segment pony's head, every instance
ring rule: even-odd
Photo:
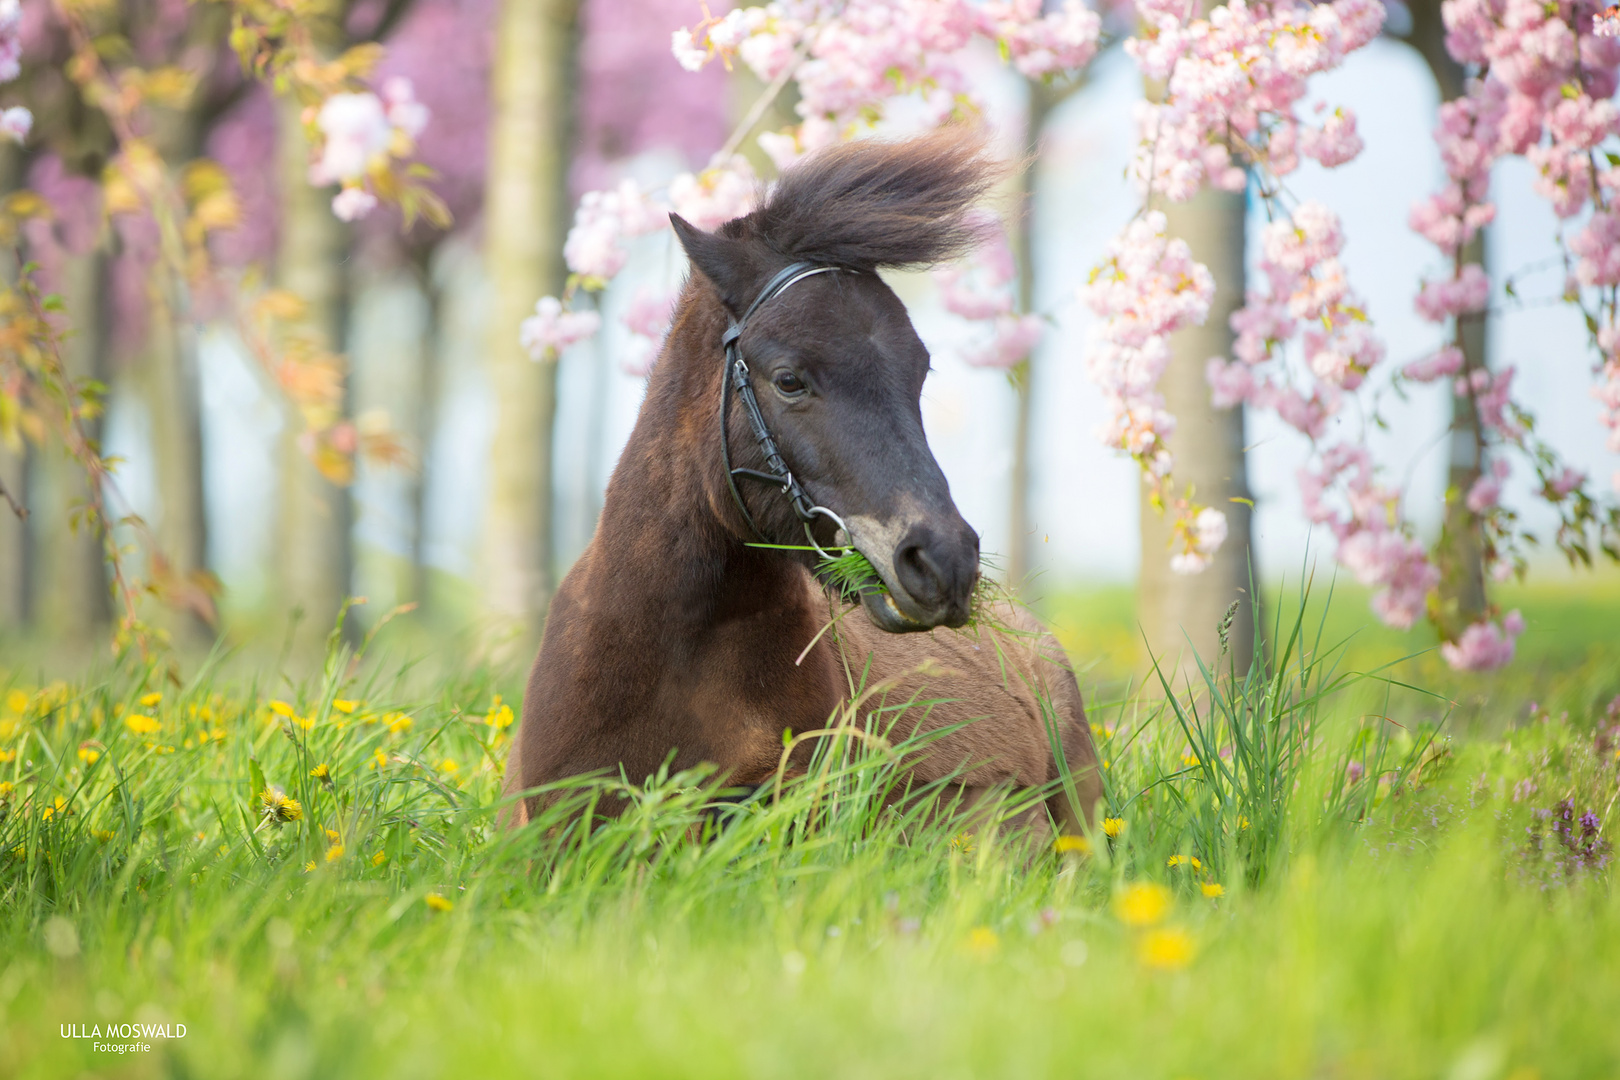
[[[949,129],[905,142],[860,141],[814,154],[785,172],[761,207],[709,234],[672,215],[675,230],[693,266],[712,286],[733,320],[740,320],[775,275],[796,262],[838,269],[804,278],[765,302],[747,319],[738,342],[761,413],[788,467],[812,501],[834,512],[847,525],[847,541],[869,559],[888,591],[863,596],[865,610],[876,626],[896,633],[965,623],[979,573],[979,538],[958,511],[924,434],[919,399],[931,363],[901,301],[876,273],[881,268],[919,268],[962,255],[978,240],[968,212],[1003,172],[978,136],[964,129]],[[803,543],[803,528],[781,489],[744,478],[738,490],[761,534],[775,544]],[[730,402],[728,436],[733,465],[761,471],[766,465],[739,402]],[[830,518],[818,518],[810,525],[822,546],[843,542]]]

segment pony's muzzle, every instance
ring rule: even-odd
[[[894,552],[895,601],[911,619],[931,626],[961,627],[971,615],[972,597],[979,574],[978,536],[962,522],[958,529],[942,534],[927,524],[915,524],[906,534]]]

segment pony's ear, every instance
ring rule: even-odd
[[[674,231],[692,265],[716,286],[724,303],[734,315],[740,314],[750,301],[746,290],[758,274],[744,244],[740,241],[699,229],[674,212],[669,215]]]

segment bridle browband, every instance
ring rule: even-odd
[[[811,526],[817,517],[827,517],[847,536],[847,526],[834,511],[814,503],[788,468],[774,439],[768,429],[749,377],[750,371],[741,353],[739,340],[750,319],[767,302],[801,280],[823,273],[837,272],[842,268],[800,261],[790,264],[771,278],[739,319],[731,321],[722,338],[726,364],[722,375],[719,413],[721,457],[729,490],[748,527],[760,541],[767,541],[744,502],[736,481],[741,478],[778,486],[788,498],[796,515],[803,524],[812,547],[824,557],[833,557],[815,541]],[[768,472],[732,466],[729,450],[728,420],[731,389],[740,397],[751,430],[764,456]]]

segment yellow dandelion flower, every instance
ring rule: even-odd
[[[1181,865],[1188,865],[1197,870],[1202,870],[1202,862],[1196,857],[1180,855],[1176,855],[1170,857],[1167,861],[1167,866],[1172,868]]]
[[[1143,927],[1155,925],[1164,919],[1170,908],[1170,895],[1168,890],[1161,885],[1149,883],[1135,883],[1128,887],[1116,897],[1115,905],[1117,913],[1121,920],[1129,925]]]
[[[313,859],[304,864],[304,872],[308,873],[315,872],[317,865]]]
[[[382,851],[378,851],[372,857],[370,861],[374,867],[379,867],[385,864],[388,860],[386,853]]]
[[[332,704],[334,709],[345,714],[353,714],[358,706],[359,703],[353,700],[339,699],[334,699]]]
[[[91,830],[91,835],[99,842],[104,844],[109,842],[113,839],[115,834],[111,830],[99,829]]]
[[[1184,754],[1182,757],[1183,764],[1190,767],[1196,767],[1200,765],[1202,761],[1194,754]]]
[[[77,753],[77,757],[88,765],[92,765],[98,760],[102,753],[98,749],[86,746],[79,746]]]
[[[41,812],[42,820],[48,821],[59,816],[64,817],[73,814],[66,798],[58,796],[53,802],[44,806]]]
[[[952,851],[971,852],[975,850],[975,846],[973,834],[968,832],[962,832],[953,837],[950,842],[950,847]]]
[[[344,855],[345,849],[344,845],[340,844],[334,844],[325,852],[325,862],[330,863],[339,860]]]
[[[310,770],[309,775],[323,781],[330,781],[330,769],[327,763],[320,763]]]
[[[989,955],[994,953],[999,949],[1000,939],[998,934],[990,928],[981,926],[973,929],[969,934],[967,944],[970,950],[981,955]]]
[[[282,789],[273,786],[260,793],[259,798],[266,820],[279,824],[301,820],[303,813],[302,806],[298,801],[287,796]]]
[[[0,764],[9,763],[15,760],[17,756],[17,752],[13,750],[8,750],[0,749]]]
[[[502,704],[492,709],[486,716],[485,723],[497,731],[501,731],[511,726],[515,720],[514,712],[510,706]]]
[[[14,791],[14,785],[10,782],[0,782],[0,800],[7,797]]]
[[[1224,896],[1224,888],[1222,884],[1211,882],[1205,882],[1200,885],[1203,895],[1209,898],[1216,899]]]
[[[1138,943],[1138,957],[1143,964],[1152,968],[1164,970],[1177,970],[1185,967],[1192,961],[1195,950],[1193,939],[1187,931],[1179,927],[1168,927],[1148,931]]]
[[[459,765],[453,758],[444,758],[438,765],[438,769],[449,776],[453,776],[457,774],[459,770]]]
[[[1240,830],[1246,830],[1250,828],[1250,821],[1248,817],[1241,814],[1238,819],[1238,826]]]
[[[172,754],[176,752],[176,748],[172,745],[160,745],[148,744],[149,748],[153,750],[155,754],[162,755]]]
[[[368,768],[373,769],[382,769],[388,764],[388,756],[380,747],[374,750],[374,754],[368,764]]]
[[[412,718],[402,713],[394,713],[389,717],[388,730],[392,733],[401,733],[409,730],[413,725]]]
[[[335,844],[339,842],[340,838],[340,833],[336,830],[327,828],[323,830],[329,843]]]
[[[161,703],[163,696],[161,692],[152,692],[139,697],[139,702],[143,707],[152,708]]]
[[[126,728],[131,732],[137,734],[153,734],[161,730],[161,723],[154,718],[143,714],[132,714],[125,718],[124,723]]]
[[[1078,835],[1060,835],[1054,842],[1054,848],[1056,852],[1061,854],[1068,853],[1089,854],[1092,849],[1091,843],[1086,837]]]
[[[429,908],[435,911],[448,912],[453,909],[454,903],[441,895],[434,893],[430,893],[425,898],[425,902]]]
[[[1106,836],[1112,839],[1121,836],[1126,827],[1126,823],[1124,819],[1115,817],[1105,817],[1103,824],[1103,829]]]
[[[296,715],[296,710],[287,702],[280,700],[273,700],[269,702],[269,707],[272,713],[286,717],[291,718]]]
[[[15,689],[7,693],[6,704],[9,711],[20,715],[27,711],[29,703],[29,696],[23,691]]]

